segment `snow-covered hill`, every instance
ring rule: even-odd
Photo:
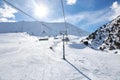
[[[41,22],[37,21],[29,22],[21,21],[23,22],[16,22],[8,23],[10,22],[0,23],[0,33],[11,33],[22,32],[26,32],[31,35],[40,36],[54,36],[61,35],[59,34],[67,29],[68,35],[84,36],[88,35],[88,32],[85,31],[80,29],[81,28],[78,28],[72,25],[73,24],[66,23],[66,28],[64,23],[53,23]]]
[[[37,22],[16,22],[14,23],[0,23],[0,80],[120,80],[120,63],[119,65],[120,57],[120,52],[119,50],[118,54],[113,54],[112,50],[109,55],[107,52],[105,52],[97,51],[86,46],[81,43],[80,44],[80,40],[84,38],[87,34],[88,33],[68,23],[67,24],[69,37],[70,41],[65,44],[65,50],[66,60],[62,59],[63,55],[62,46],[63,48],[62,35],[59,35],[61,31],[65,30],[64,23],[49,23],[41,22],[43,23]],[[51,36],[48,40],[44,40],[40,41],[38,36]],[[53,37],[57,35],[58,37],[56,38]]]
[[[89,45],[95,49],[99,49],[103,50],[107,49],[111,50],[120,49],[120,16],[119,16],[112,21],[105,25],[104,25],[94,32],[87,37],[86,39],[82,40],[86,45]]]
[[[109,54],[105,52],[96,51],[84,45],[79,43],[79,42],[81,39],[81,38],[74,36],[69,36],[70,40],[71,41],[67,43],[65,47],[66,49],[66,60],[63,60],[62,57],[62,40],[60,39],[55,39],[52,37],[47,41],[40,41],[39,42],[38,37],[27,35],[29,34],[23,33],[3,33],[5,34],[0,34],[0,80],[120,80],[120,54]],[[51,46],[52,48],[52,49],[50,48]]]

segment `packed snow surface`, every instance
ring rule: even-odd
[[[80,40],[84,37],[80,37],[69,35],[70,41],[70,42],[65,43],[66,45],[65,44],[66,51],[65,49],[66,55],[66,60],[63,60],[62,57],[62,40],[61,42],[62,36],[58,36],[58,39],[53,39],[55,38],[51,37],[47,40],[39,41],[39,37],[31,36],[25,33],[2,33],[4,34],[0,34],[0,80],[120,80],[120,56],[119,52],[116,54],[114,54],[114,51],[110,52],[105,52],[97,51],[85,46],[82,44],[80,44]]]

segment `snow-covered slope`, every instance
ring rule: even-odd
[[[79,41],[85,37],[79,37],[87,35],[87,32],[84,31],[68,23],[67,24],[69,37],[70,41],[65,44],[65,48],[66,60],[61,59],[63,55],[62,49],[63,45],[62,39],[62,35],[59,35],[61,31],[65,30],[64,23],[49,23],[41,22],[43,23],[37,22],[17,22],[13,23],[0,23],[0,80],[120,80],[120,52],[119,50],[118,54],[113,54],[112,50],[109,55],[107,52],[105,52],[97,51],[86,46],[80,43]],[[58,38],[51,37],[47,40],[44,40],[40,41],[38,36],[55,36],[59,34]],[[35,35],[36,36],[31,36],[31,35]]]
[[[5,34],[0,34],[0,80],[120,80],[120,54],[109,54],[105,52],[99,52],[87,47],[84,45],[79,43],[79,42],[81,39],[81,38],[74,36],[69,36],[71,41],[66,44],[66,60],[63,60],[62,57],[62,43],[61,39],[55,39],[52,37],[47,41],[39,41],[37,37],[28,35],[29,34],[23,33],[3,33]],[[52,48],[52,49],[50,48],[51,46]]]
[[[96,49],[100,49],[103,50],[107,49],[111,50],[120,49],[120,16],[117,17],[117,18],[105,25],[104,25],[97,30],[91,34],[85,39],[83,41],[86,45],[87,43],[87,41],[89,45]]]
[[[88,35],[89,34],[85,31],[80,29],[68,23],[66,23],[66,28],[64,23],[49,23],[36,21],[30,22],[21,21],[23,22],[16,22],[10,23],[8,22],[4,23],[0,23],[0,33],[9,33],[13,32],[11,33],[20,32],[26,32],[31,35],[40,36],[55,36],[60,35],[60,33],[66,30],[67,27],[68,36],[69,35],[84,36]]]

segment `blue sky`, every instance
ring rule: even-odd
[[[119,15],[120,15],[120,0],[63,0],[65,10],[66,20],[68,22],[74,25],[87,31],[92,32],[97,29],[97,28],[110,21]],[[25,12],[34,17],[40,21],[53,22],[61,22],[65,21],[63,19],[60,0],[6,0]],[[33,21],[32,19],[25,15],[21,12],[17,10],[5,3],[1,0],[0,1],[0,22],[6,22],[23,21]]]

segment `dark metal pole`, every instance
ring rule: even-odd
[[[66,34],[63,34],[63,58],[65,61],[65,46],[64,39],[65,41],[64,36]]]

